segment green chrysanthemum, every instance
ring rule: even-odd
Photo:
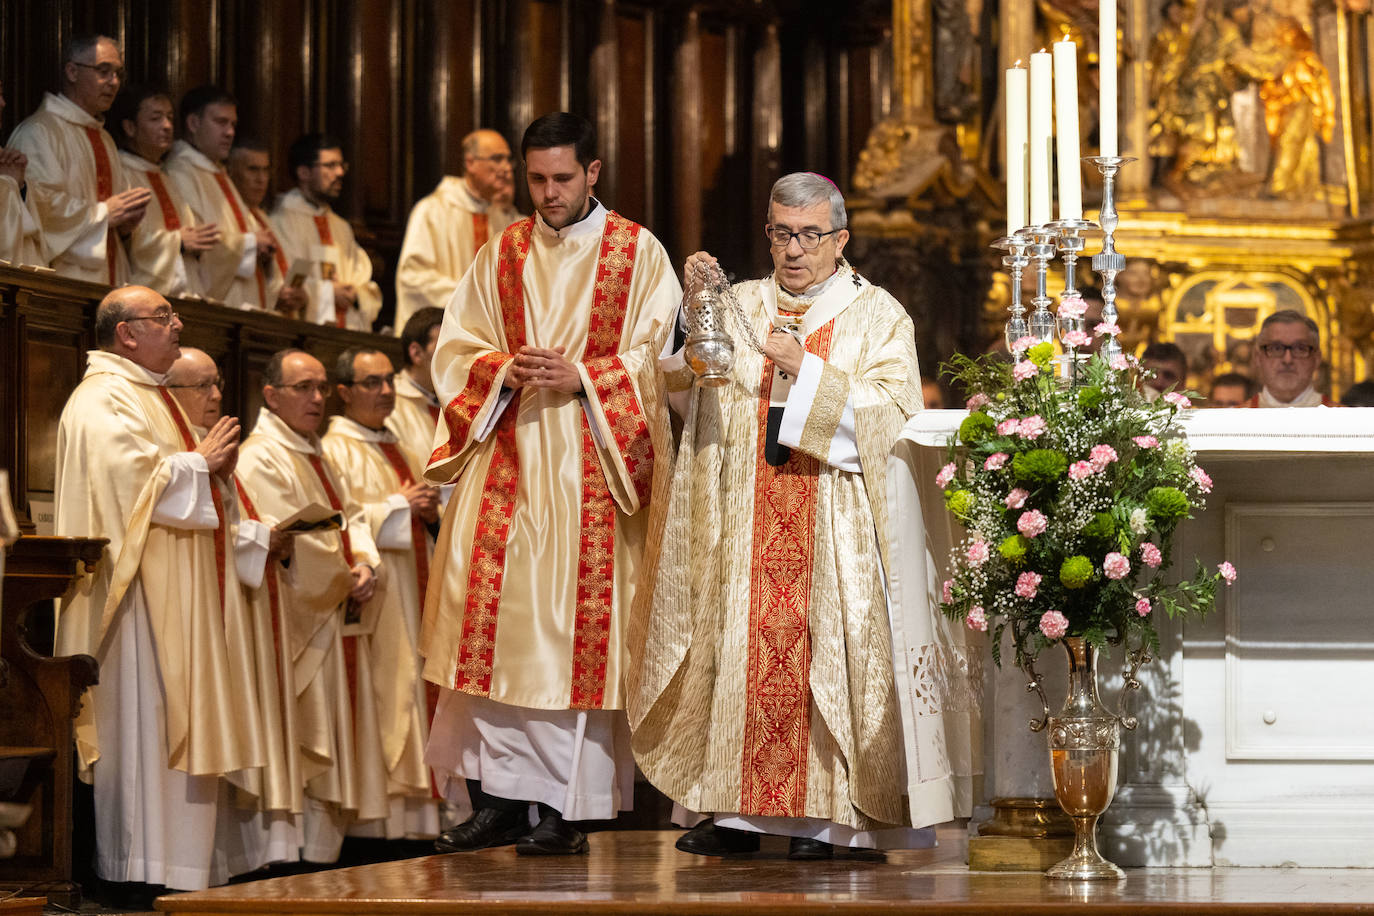
[[[1084,536],[1095,540],[1107,540],[1115,536],[1115,522],[1111,514],[1106,512],[1100,512],[1095,515],[1093,519],[1083,530]]]
[[[1059,574],[1060,581],[1067,589],[1078,589],[1084,587],[1093,577],[1095,570],[1093,564],[1087,557],[1077,555],[1066,558],[1062,563]]]
[[[1176,487],[1159,486],[1151,489],[1146,495],[1146,503],[1151,520],[1157,524],[1164,525],[1182,518],[1189,513],[1190,503],[1186,495]]]
[[[989,415],[981,411],[974,411],[961,424],[959,430],[959,438],[962,443],[970,445],[976,445],[990,436],[996,428],[996,422]]]
[[[1052,343],[1046,342],[1041,342],[1029,348],[1027,352],[1027,357],[1036,365],[1043,369],[1048,365],[1054,354],[1054,347]]]
[[[1088,386],[1077,390],[1077,399],[1080,407],[1085,410],[1091,410],[1096,408],[1102,403],[1106,396],[1102,389],[1095,386]]]
[[[974,507],[975,499],[970,491],[962,489],[949,492],[946,498],[947,507],[960,521],[967,521]]]
[[[1068,464],[1067,458],[1060,451],[1049,449],[1034,449],[1017,454],[1013,460],[1013,472],[1018,481],[1032,483],[1046,483],[1060,478],[1066,471]]]
[[[1020,563],[1025,559],[1029,545],[1027,539],[1021,535],[1017,534],[1008,537],[1001,542],[998,548],[1000,555],[1012,563]]]

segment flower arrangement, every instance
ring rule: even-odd
[[[1166,578],[1176,526],[1202,507],[1213,482],[1195,460],[1176,417],[1191,404],[1185,394],[1172,392],[1151,403],[1133,385],[1133,361],[1117,356],[1110,365],[1097,355],[1078,367],[1077,386],[1060,387],[1050,365],[1054,347],[1028,338],[1016,342],[1014,365],[988,357],[975,360],[956,355],[944,371],[973,395],[946,464],[936,477],[949,509],[967,531],[953,552],[953,577],[943,583],[942,612],[977,631],[991,630],[993,657],[1000,666],[1003,632],[1010,626],[1018,666],[1064,636],[1082,637],[1104,651],[1110,643],[1131,643],[1152,653],[1160,646],[1152,620],[1161,611],[1170,616],[1211,611],[1219,582],[1232,583],[1236,570],[1225,561],[1214,572],[1198,564],[1193,577],[1174,583]]]

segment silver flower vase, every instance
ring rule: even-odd
[[[1098,819],[1108,808],[1115,794],[1123,719],[1105,708],[1099,699],[1097,679],[1098,650],[1081,638],[1067,637],[1062,640],[1069,658],[1067,699],[1059,714],[1048,718],[1049,746],[1054,789],[1057,801],[1073,821],[1075,833],[1074,847],[1070,856],[1048,869],[1046,877],[1076,880],[1117,880],[1125,876],[1119,867],[1103,858],[1097,848],[1096,829]]]

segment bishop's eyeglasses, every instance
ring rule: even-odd
[[[795,232],[783,227],[768,225],[765,229],[765,235],[773,246],[777,248],[786,248],[794,237],[803,250],[815,250],[824,238],[837,233],[840,229],[833,229],[825,232],[821,232],[813,229],[806,229]]]
[[[1281,359],[1287,351],[1297,359],[1304,359],[1312,356],[1317,350],[1312,344],[1299,342],[1291,344],[1275,343],[1268,343],[1259,345],[1258,349],[1267,357],[1275,359]]]

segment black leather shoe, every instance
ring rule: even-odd
[[[716,826],[713,820],[709,818],[690,830],[678,839],[675,845],[678,850],[698,855],[727,857],[748,855],[758,852],[760,845],[759,834],[751,832]]]
[[[435,841],[435,848],[442,853],[469,851],[512,844],[529,833],[527,809],[505,810],[494,808],[483,808],[474,813],[467,821],[441,833]]]
[[[586,853],[589,847],[586,835],[554,812],[544,816],[532,832],[518,840],[516,844],[516,852],[521,855],[538,856],[573,855]]]
[[[835,849],[831,844],[811,838],[799,837],[792,837],[789,844],[788,859],[798,861],[810,861],[830,859],[834,857]]]

